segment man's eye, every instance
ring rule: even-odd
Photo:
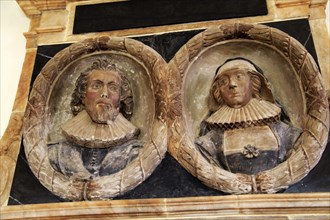
[[[97,89],[101,88],[101,85],[98,83],[94,83],[96,84],[92,84],[91,88],[92,86],[92,89]]]
[[[110,91],[115,91],[115,92],[119,91],[119,87],[116,85],[111,85],[108,87]]]

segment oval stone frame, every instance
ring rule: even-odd
[[[165,98],[167,93],[166,76],[168,71],[167,64],[157,52],[142,43],[132,39],[116,37],[103,36],[96,38],[88,39],[71,45],[58,53],[44,66],[34,83],[29,99],[25,114],[23,132],[25,153],[30,167],[34,174],[47,189],[56,195],[68,200],[104,200],[112,198],[122,194],[134,188],[148,178],[164,157],[167,150],[167,137],[166,114]],[[150,127],[148,131],[144,133],[144,140],[143,148],[139,151],[139,156],[132,161],[122,170],[116,173],[110,175],[98,177],[92,180],[86,181],[71,178],[60,173],[54,170],[50,164],[47,152],[48,126],[50,114],[50,108],[49,108],[51,97],[55,90],[60,88],[56,84],[60,81],[62,76],[73,62],[86,59],[91,56],[106,56],[110,54],[126,57],[145,69],[145,73],[149,75],[144,77],[150,80],[149,84],[152,97],[154,104],[152,113],[153,115],[147,122]],[[69,81],[74,84],[75,80]]]
[[[328,101],[319,70],[313,58],[299,42],[280,30],[257,24],[238,23],[211,27],[198,34],[186,43],[169,63],[171,76],[169,108],[169,126],[171,130],[169,142],[169,151],[183,167],[209,187],[225,192],[233,194],[264,193],[274,193],[286,188],[304,178],[320,159],[325,148],[329,129],[329,116]],[[187,81],[194,77],[203,79],[197,70],[198,66],[192,66],[203,58],[203,54],[208,53],[213,47],[235,43],[239,46],[240,42],[260,45],[277,54],[285,61],[295,75],[292,80],[299,86],[298,95],[303,103],[300,107],[301,114],[295,121],[303,131],[287,160],[273,168],[253,175],[238,173],[232,173],[208,162],[195,147],[194,142],[196,135],[193,130],[195,121],[190,120],[192,112],[186,106],[186,101],[191,94],[198,93],[198,88],[192,84],[192,93],[187,94]],[[208,104],[195,102],[196,106],[200,104]],[[214,76],[215,71],[208,74]],[[202,80],[199,85],[207,82]],[[198,121],[198,125],[202,122]]]

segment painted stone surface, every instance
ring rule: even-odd
[[[122,196],[119,196],[118,199],[140,198],[159,198],[166,197],[170,198],[174,197],[206,195],[222,195],[223,193],[211,189],[200,184],[184,171],[170,155],[167,155],[162,167],[156,170],[156,173],[138,187]],[[11,194],[10,204],[50,202],[58,202],[63,200],[55,197],[40,186],[36,188],[37,184],[35,178],[28,177],[30,171],[26,166],[24,152],[21,151],[18,162]],[[191,31],[187,32],[172,33],[161,35],[136,38],[157,50],[166,60],[170,60],[173,56],[176,50],[189,39],[201,31]],[[328,178],[322,174],[322,170],[326,170],[327,163],[321,162],[327,159],[323,157],[318,166],[305,178],[284,191],[285,192],[327,192]],[[305,20],[287,21],[286,22],[272,23],[268,24],[284,30],[292,35],[301,42],[304,42],[309,51],[316,60],[316,57],[312,39],[308,37],[308,32],[301,32],[308,29]],[[69,45],[58,45],[54,46],[42,46],[38,52],[33,79],[38,74],[45,63],[61,49]],[[177,187],[170,190],[172,183],[176,183]],[[303,29],[294,29],[297,25],[303,26]],[[35,196],[32,201],[30,195],[32,192]],[[205,91],[210,91],[206,86]],[[24,180],[24,185],[19,179]],[[164,166],[172,168],[165,168]],[[157,189],[155,187],[156,183]]]
[[[24,149],[30,167],[34,174],[45,187],[56,195],[68,200],[96,200],[112,198],[133,188],[149,177],[165,155],[167,143],[167,130],[165,122],[166,111],[164,101],[167,88],[164,82],[167,71],[166,63],[155,51],[143,44],[132,39],[112,38],[104,36],[74,44],[56,54],[43,68],[35,81],[30,95],[28,107],[25,113],[24,134]]]
[[[326,146],[329,128],[328,102],[326,93],[318,67],[312,57],[300,43],[285,33],[277,29],[262,25],[237,23],[212,27],[195,36],[184,45],[180,49],[169,63],[170,68],[173,73],[172,91],[173,97],[170,101],[169,118],[170,127],[174,128],[170,138],[169,151],[185,169],[208,186],[221,191],[234,194],[257,193],[273,193],[287,189],[291,185],[303,179],[319,161]],[[251,79],[240,87],[245,89],[241,96],[238,90],[232,94],[229,88],[221,87],[221,83],[226,84],[225,80],[221,81],[222,75],[226,74],[228,79],[239,74],[244,66],[250,66],[243,71],[242,76]],[[260,71],[255,71],[259,66],[272,89],[273,101],[267,98],[267,89],[259,88],[261,96],[259,102],[256,93],[251,92],[258,83],[251,80],[255,73],[260,75]],[[289,124],[285,125],[278,122],[279,115],[282,110],[276,106],[275,102],[279,103]],[[245,108],[258,109],[265,113],[257,116],[250,115],[257,112]],[[245,58],[234,65],[234,61],[227,61],[239,57]],[[221,107],[221,97],[226,105]],[[215,102],[207,102],[210,96]],[[258,76],[262,86],[264,80]],[[267,106],[268,111],[261,110]],[[215,103],[217,108],[212,108]]]

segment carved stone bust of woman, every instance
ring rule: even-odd
[[[278,164],[285,160],[290,151],[289,147],[292,146],[300,135],[300,131],[288,124],[280,121],[281,108],[276,105],[267,81],[263,75],[262,70],[249,60],[242,58],[234,58],[228,60],[223,64],[217,68],[210,92],[209,100],[210,116],[201,124],[201,135],[195,142],[204,157],[205,157],[212,163],[222,167],[233,173],[239,173],[254,174],[274,167]]]

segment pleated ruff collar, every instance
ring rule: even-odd
[[[92,148],[104,148],[121,145],[126,142],[135,138],[139,134],[139,130],[120,113],[118,115],[114,121],[109,121],[108,124],[100,124],[93,122],[87,112],[84,110],[79,113],[79,114],[62,125],[62,130],[65,137],[70,141],[81,146]]]
[[[248,104],[243,107],[239,108],[232,108],[226,105],[222,106],[206,120],[209,124],[218,126],[221,128],[226,129],[243,128],[260,125],[266,125],[278,121],[280,116],[281,110],[279,107],[274,104],[264,100],[260,100],[253,98]]]

